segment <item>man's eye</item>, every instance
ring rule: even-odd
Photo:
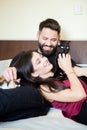
[[[48,39],[44,37],[43,40],[47,40]]]

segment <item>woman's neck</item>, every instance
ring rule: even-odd
[[[50,72],[42,75],[40,75],[40,77],[45,79],[51,77],[55,76],[54,75],[54,74],[51,70]]]

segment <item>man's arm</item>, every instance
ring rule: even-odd
[[[75,72],[78,77],[82,76],[86,76],[87,78],[87,68],[82,68],[78,66],[74,66],[73,68]]]
[[[77,65],[73,59],[71,59],[72,65],[73,68],[75,72],[78,77],[84,76],[87,77],[87,68],[83,68]]]

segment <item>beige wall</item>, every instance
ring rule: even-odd
[[[37,39],[36,34],[38,30],[38,26],[41,21],[49,17],[58,20],[62,28],[61,39],[74,40],[87,40],[87,0],[0,0],[0,40],[33,40]]]

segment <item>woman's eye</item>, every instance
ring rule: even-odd
[[[40,55],[40,58],[43,58],[43,55]]]
[[[37,64],[40,64],[42,62],[39,60],[38,59]]]
[[[38,64],[42,63],[40,62],[42,61],[38,61]]]

